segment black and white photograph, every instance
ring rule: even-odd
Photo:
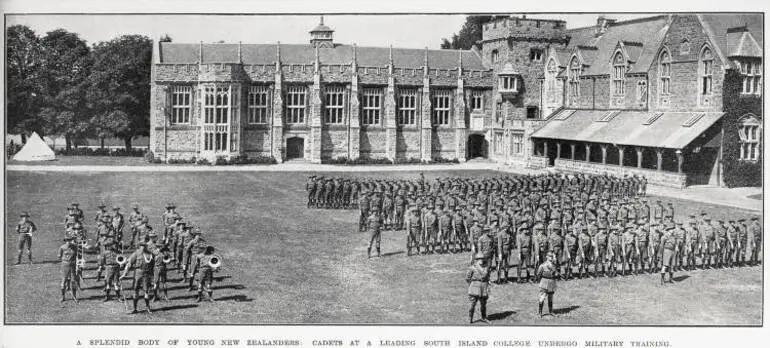
[[[491,327],[572,327],[761,328],[764,324],[763,156],[765,12],[525,12],[512,5],[508,12],[405,13],[97,13],[5,13],[5,109],[3,322],[7,325],[225,325],[330,325]]]

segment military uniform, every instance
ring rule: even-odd
[[[415,248],[418,254],[420,251],[420,240],[422,233],[422,219],[420,216],[420,211],[413,206],[408,215],[406,223],[407,237],[407,256],[411,256],[412,248]]]
[[[17,225],[15,230],[18,236],[18,248],[17,259],[16,264],[20,264],[21,262],[23,252],[26,247],[28,254],[28,260],[31,265],[32,261],[32,234],[38,231],[37,230],[36,226],[32,221],[28,220],[29,214],[25,212],[20,215],[22,219]]]
[[[174,227],[178,219],[181,219],[181,217],[175,210],[175,205],[170,203],[165,206],[167,210],[162,216],[162,225],[164,226],[163,239],[164,245],[168,240],[170,234],[173,233]]]
[[[116,251],[115,245],[111,241],[106,243],[105,244],[105,250],[97,257],[98,272],[105,272],[105,284],[104,289],[105,297],[104,302],[109,301],[110,297],[110,290],[114,289],[117,297],[121,297],[121,290],[119,286],[120,279],[120,270],[121,266],[116,259],[119,254]]]
[[[486,262],[487,258],[482,254],[478,254],[475,258],[476,262],[470,267],[466,273],[466,282],[469,284],[468,289],[468,294],[470,307],[469,312],[469,323],[473,323],[473,319],[475,312],[476,303],[480,303],[480,309],[482,321],[488,322],[486,314],[486,306],[489,295],[489,286],[490,272]]]
[[[143,296],[146,305],[147,313],[151,312],[151,308],[149,298],[149,291],[151,290],[152,280],[151,278],[154,266],[154,260],[153,256],[149,251],[145,249],[145,242],[139,243],[140,248],[128,257],[126,266],[121,278],[124,278],[130,270],[134,271],[133,287],[134,291],[133,299],[133,312],[136,314],[140,291],[144,292]]]
[[[369,244],[367,249],[367,253],[368,257],[371,257],[371,252],[372,246],[376,244],[377,255],[379,258],[380,254],[381,232],[383,222],[381,216],[377,210],[372,211],[367,219],[367,229],[369,233],[370,239]]]
[[[118,249],[121,250],[123,249],[123,230],[125,222],[124,217],[120,212],[120,208],[116,206],[113,209],[113,214],[111,218],[112,229],[115,233],[115,241],[116,239]]]
[[[662,258],[661,279],[661,284],[665,283],[665,275],[668,271],[669,275],[669,282],[671,282],[673,278],[673,268],[674,258],[678,249],[679,242],[676,239],[676,235],[673,229],[669,229],[662,235],[661,241],[663,252]]]
[[[542,315],[542,310],[544,302],[547,298],[548,302],[548,310],[549,314],[553,314],[553,296],[557,288],[556,280],[558,276],[558,267],[555,266],[552,261],[548,259],[540,265],[539,264],[536,274],[537,278],[540,279],[539,287],[540,291],[539,302],[539,315]]]
[[[65,244],[59,247],[58,252],[58,258],[61,262],[60,264],[61,286],[60,288],[61,292],[61,302],[65,302],[65,296],[66,290],[68,287],[71,291],[74,301],[77,302],[77,291],[76,268],[77,248],[73,243],[74,239],[68,236],[64,238]]]
[[[508,272],[509,266],[511,245],[512,241],[509,233],[507,227],[501,227],[497,229],[496,237],[497,257],[498,255],[497,264],[497,278],[498,282],[508,282]]]
[[[750,225],[748,227],[748,238],[749,248],[748,252],[750,256],[750,262],[753,266],[759,264],[759,255],[761,255],[762,245],[762,238],[763,228],[757,217],[752,217]]]

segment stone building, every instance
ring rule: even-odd
[[[502,16],[483,24],[482,39],[473,50],[437,50],[385,47],[361,47],[334,42],[334,31],[322,22],[311,30],[308,44],[212,44],[156,43],[153,56],[151,122],[151,149],[159,159],[272,156],[280,162],[298,158],[315,163],[338,158],[372,158],[433,160],[484,157],[514,166],[555,167],[560,170],[645,175],[653,182],[674,186],[696,183],[721,184],[724,171],[721,160],[730,145],[744,162],[761,164],[762,15],[691,15],[658,16],[619,22],[601,16],[593,27],[568,29],[564,21]]]

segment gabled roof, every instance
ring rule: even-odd
[[[707,14],[699,15],[698,17],[706,28],[718,50],[727,57],[744,55],[762,57],[762,51],[764,35],[763,30],[763,17],[762,13],[748,14],[728,13],[730,14]]]
[[[595,35],[596,30],[595,26],[573,29],[566,31],[570,38],[568,49],[579,50],[588,68],[583,71],[583,75],[606,75],[610,73],[611,66],[609,63],[617,45],[620,42],[630,43],[626,46],[626,53],[634,63],[628,73],[646,72],[649,68],[654,59],[658,49],[668,28],[668,16],[656,16],[625,21],[615,22],[602,35]],[[562,63],[568,65],[568,61]]]
[[[202,49],[203,63],[231,63],[238,62],[238,44],[191,44],[162,42],[160,46],[160,63],[197,64],[199,59],[199,53]],[[480,56],[472,50],[428,50],[428,64],[431,69],[457,69],[462,54],[462,68],[470,70],[488,70],[482,63]],[[247,64],[274,64],[277,56],[278,44],[241,44],[242,63]],[[280,55],[282,64],[312,64],[315,58],[315,48],[308,44],[280,44]],[[321,64],[330,65],[346,65],[351,63],[353,59],[353,46],[337,44],[332,48],[323,47],[319,49],[319,59]],[[356,47],[356,58],[358,66],[387,66],[389,62],[389,47]],[[424,64],[426,49],[392,48],[394,67],[413,68],[421,68]]]

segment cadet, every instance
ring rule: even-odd
[[[96,213],[95,212],[95,216],[94,220],[97,224],[102,222],[103,220],[103,216],[105,216],[109,214],[106,210],[106,205],[102,204],[100,204]]]
[[[69,207],[67,208],[68,212],[66,216],[64,221],[65,229],[70,229],[73,225],[79,221],[77,217],[77,213],[71,208],[73,207]]]
[[[77,284],[75,270],[77,254],[77,249],[74,243],[74,238],[70,236],[66,236],[64,239],[65,243],[58,248],[58,257],[61,261],[60,272],[62,278],[61,285],[61,302],[65,302],[65,294],[68,287],[71,291],[73,299],[76,303],[78,302],[77,293]]]
[[[533,263],[533,267],[537,267],[541,263],[545,261],[546,256],[548,249],[548,238],[545,233],[545,229],[542,223],[536,223],[533,228],[533,239],[535,262]]]
[[[658,267],[661,248],[660,249],[662,235],[657,222],[653,222],[650,226],[649,247],[650,262],[650,266],[652,273],[658,272]]]
[[[360,214],[359,217],[359,232],[363,232],[366,228],[366,222],[369,215],[370,205],[370,198],[368,192],[364,191],[358,201]]]
[[[625,231],[622,236],[622,244],[621,246],[623,254],[622,260],[621,275],[626,276],[626,267],[627,265],[631,275],[635,273],[633,267],[636,262],[636,255],[638,255],[638,249],[637,239],[635,233],[635,229],[633,225],[630,224],[626,226]]]
[[[77,219],[77,221],[83,221],[84,217],[83,211],[79,208],[79,203],[75,202],[73,202],[72,205],[72,209],[75,214],[75,216]]]
[[[435,244],[437,244],[438,228],[438,218],[435,212],[432,204],[429,204],[428,207],[423,216],[423,228],[424,228],[422,240],[422,244],[425,252],[435,252]]]
[[[151,279],[153,268],[153,255],[146,248],[146,243],[143,241],[138,244],[138,248],[134,253],[129,256],[124,270],[119,280],[125,279],[130,270],[134,271],[133,287],[134,293],[132,298],[133,302],[133,309],[132,313],[137,313],[137,306],[139,299],[140,290],[144,291],[143,296],[147,312],[151,314],[151,309],[149,296],[149,292],[151,288]]]
[[[105,250],[98,256],[97,261],[98,266],[97,273],[100,274],[105,271],[105,282],[104,291],[105,295],[104,302],[110,301],[110,291],[113,287],[116,293],[116,298],[120,298],[121,294],[119,284],[120,269],[121,265],[118,264],[117,259],[118,254],[116,245],[110,240],[109,240],[104,243]]]
[[[699,252],[700,243],[699,238],[699,232],[697,228],[696,229],[697,222],[694,218],[694,215],[691,215],[692,218],[688,220],[688,226],[685,226],[685,266],[688,270],[693,271],[696,267],[696,256]]]
[[[184,260],[184,253],[186,244],[192,239],[192,234],[190,233],[192,230],[192,226],[186,226],[186,223],[182,222],[179,222],[179,227],[181,231],[178,234],[175,247],[175,254],[174,258],[176,261],[177,273],[184,273],[185,269]]]
[[[482,252],[475,254],[474,263],[468,270],[466,274],[466,281],[469,285],[468,289],[468,293],[470,305],[469,314],[469,323],[474,323],[473,319],[475,312],[475,307],[477,302],[480,302],[481,321],[489,324],[486,313],[486,306],[489,295],[489,282],[490,274],[488,266],[488,258]]]
[[[462,214],[462,207],[458,205],[455,209],[454,215],[452,217],[452,231],[453,231],[451,240],[452,244],[451,252],[462,252],[465,244],[467,243],[467,236],[465,222],[465,218]]]
[[[482,233],[478,240],[477,251],[483,255],[487,261],[487,265],[491,264],[491,261],[495,252],[494,245],[494,241],[489,234],[491,230],[488,226],[483,228]]]
[[[558,276],[558,272],[557,268],[554,264],[554,260],[556,256],[552,252],[548,252],[546,256],[546,260],[539,266],[536,272],[536,276],[539,280],[540,293],[538,303],[538,313],[542,318],[543,314],[543,306],[546,299],[548,300],[548,314],[554,317],[553,308],[553,296],[557,288],[556,279]]]
[[[665,278],[665,274],[668,273],[669,274],[669,278],[668,282],[673,282],[673,270],[672,270],[674,258],[678,250],[679,243],[676,239],[676,234],[674,233],[674,229],[668,229],[663,235],[661,239],[662,246],[663,250],[661,274],[661,286],[666,282]]]
[[[170,233],[173,233],[174,228],[177,218],[182,218],[175,210],[176,206],[172,203],[168,203],[166,206],[167,211],[162,215],[162,226],[164,226],[163,243],[165,244],[168,240]]]
[[[762,226],[759,222],[757,216],[751,217],[751,222],[748,228],[748,242],[750,246],[749,251],[750,256],[749,261],[752,265],[758,265],[759,263],[758,257],[761,253],[762,243]]]
[[[220,268],[212,268],[212,259],[218,256],[214,255],[215,247],[208,245],[210,246],[206,246],[205,251],[197,259],[200,267],[199,278],[198,295],[197,302],[201,302],[203,299],[203,291],[206,291],[210,302],[214,302],[212,285],[213,279],[213,272],[218,272]]]
[[[608,248],[608,252],[607,250],[609,265],[609,270],[610,276],[615,276],[617,269],[617,263],[624,262],[624,257],[622,247],[623,243],[621,234],[620,233],[620,227],[617,223],[610,226],[610,233],[607,238]]]
[[[314,199],[317,187],[317,184],[315,179],[316,175],[310,175],[306,184],[306,190],[308,195],[307,198],[307,206],[308,208],[315,207],[315,203],[316,203]]]
[[[132,235],[131,234],[130,248],[134,248],[137,240],[138,228],[142,223],[145,217],[144,214],[139,211],[138,205],[134,205],[132,208],[133,210],[129,216],[129,225],[131,229]]]
[[[496,239],[497,255],[497,283],[508,283],[508,274],[510,257],[511,243],[511,238],[506,225],[497,229]]]
[[[738,219],[738,223],[736,227],[738,231],[737,234],[737,242],[736,259],[736,263],[741,267],[745,265],[748,239],[748,231],[745,225],[745,218],[740,218],[742,219]]]
[[[735,220],[729,220],[729,224],[725,227],[727,239],[725,250],[725,255],[726,263],[728,267],[733,267],[735,258],[736,245],[737,235],[737,229]]]
[[[703,217],[704,221],[701,228],[698,229],[701,234],[701,246],[700,250],[701,254],[702,265],[702,269],[711,268],[712,264],[712,260],[715,255],[717,250],[716,241],[716,235],[714,227],[711,223],[711,219],[707,216]]]
[[[714,227],[715,234],[716,248],[716,266],[720,268],[724,266],[725,256],[725,252],[728,248],[727,241],[727,232],[723,220],[717,220],[718,222]]]
[[[120,208],[117,206],[113,206],[113,214],[111,218],[112,228],[115,233],[115,237],[117,244],[118,249],[122,251],[123,247],[122,238],[123,238],[124,218],[120,212]]]
[[[483,233],[483,227],[479,224],[479,218],[473,217],[472,221],[472,225],[469,229],[470,236],[469,237],[471,244],[471,254],[474,258],[477,251],[478,240]]]
[[[579,273],[582,279],[583,270],[582,267],[585,256],[584,250],[578,238],[575,234],[573,229],[567,229],[564,238],[564,248],[566,253],[565,258],[566,266],[565,273],[567,279],[572,279],[573,267],[576,263],[579,263]]]
[[[685,256],[685,252],[686,232],[683,228],[683,223],[680,221],[675,224],[676,226],[674,229],[675,236],[678,245],[677,252],[675,255],[674,261],[675,267],[677,271],[682,271],[682,267]]]
[[[519,260],[517,270],[517,281],[520,283],[525,281],[529,281],[530,278],[529,267],[532,262],[532,255],[531,251],[533,247],[532,235],[529,229],[528,221],[520,220],[519,226],[516,230],[516,250]],[[526,270],[526,280],[522,280],[521,273],[522,269]]]
[[[371,258],[371,250],[373,245],[376,244],[376,249],[378,258],[380,255],[381,231],[383,222],[382,217],[377,210],[372,210],[367,220],[367,229],[369,233],[370,237],[369,246],[368,244],[367,253],[368,257]]]
[[[411,256],[412,247],[415,248],[418,255],[420,251],[420,244],[419,240],[421,236],[422,232],[422,220],[420,216],[420,212],[416,205],[412,204],[410,207],[409,213],[406,221],[407,241],[407,256]]]
[[[167,245],[163,245],[160,249],[156,248],[152,249],[153,257],[153,264],[154,264],[152,285],[154,302],[159,300],[158,290],[162,289],[164,294],[163,300],[168,301],[167,274],[168,264],[174,260]]]
[[[564,244],[564,239],[561,235],[560,226],[551,231],[548,237],[548,251],[554,254],[554,258],[552,261],[556,269],[557,276],[561,276],[561,269],[560,260],[563,254]]]
[[[648,271],[653,267],[650,263],[649,243],[650,237],[650,226],[646,218],[641,218],[641,222],[635,232],[636,236],[637,244],[637,272],[641,273],[645,273],[645,265],[648,264]]]
[[[21,264],[22,255],[25,248],[27,249],[28,255],[28,262],[32,265],[32,234],[38,231],[37,230],[36,226],[33,222],[29,220],[30,215],[26,212],[22,212],[24,213],[20,214],[21,220],[16,227],[16,232],[18,236],[18,249],[16,265]]]
[[[594,251],[593,255],[594,275],[598,274],[599,265],[601,263],[602,275],[606,276],[605,261],[608,261],[608,239],[607,228],[605,224],[600,224],[597,228],[596,235],[593,236],[591,243],[594,247],[593,249]]]
[[[393,226],[390,227],[393,229],[399,230],[404,228],[404,220],[405,216],[404,215],[406,206],[406,202],[402,191],[396,196],[394,202],[394,212],[395,210]]]
[[[452,218],[447,210],[440,210],[438,218],[438,233],[440,245],[440,252],[444,253],[448,251],[449,248],[448,243],[453,231],[452,226]]]

